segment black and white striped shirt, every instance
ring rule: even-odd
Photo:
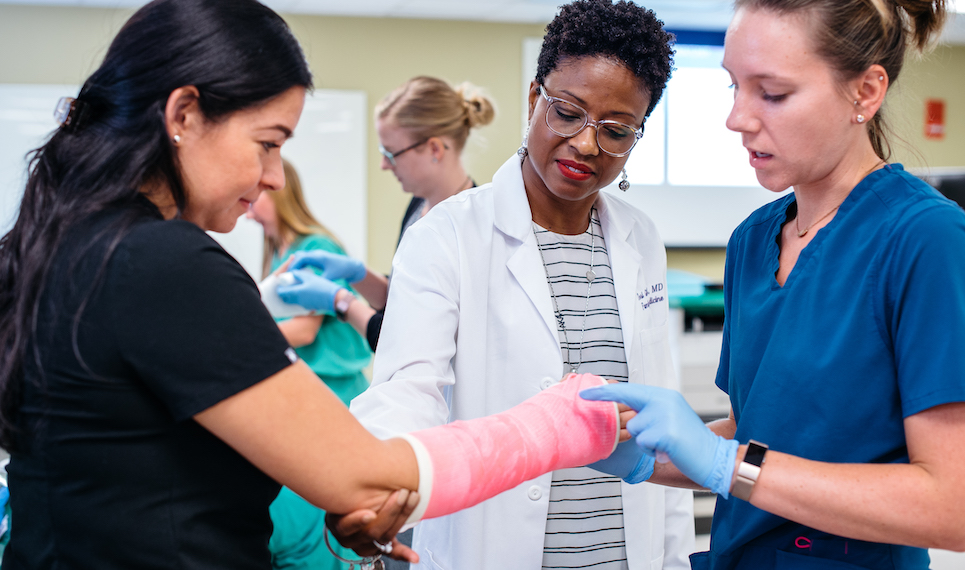
[[[588,231],[576,236],[555,234],[538,226],[534,227],[558,310],[563,316],[566,333],[559,333],[565,369],[578,365],[578,372],[594,374],[621,381],[628,380],[628,370],[612,274],[600,223],[593,209]],[[553,475],[542,565],[544,569],[590,568],[604,570],[627,569],[624,525],[620,479],[606,475],[586,467],[555,471]],[[593,270],[596,276],[590,284],[586,274],[591,261],[591,242],[593,249]]]

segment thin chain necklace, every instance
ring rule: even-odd
[[[840,205],[836,206],[830,211],[825,214],[820,218],[806,227],[804,230],[801,230],[799,226],[799,220],[800,216],[798,215],[795,216],[795,226],[797,231],[797,235],[799,238],[804,237],[813,226],[822,221],[838,210]]]
[[[797,232],[797,236],[800,238],[805,236],[813,226],[814,226],[830,216],[840,208],[841,204],[839,203],[838,205],[802,230],[800,228],[799,224],[800,214],[799,209],[795,217],[795,225]],[[886,164],[885,160],[880,159],[873,167],[866,172],[862,179],[864,178],[883,164]]]
[[[558,328],[563,334],[567,350],[567,354],[565,362],[569,368],[568,373],[577,373],[582,364],[583,344],[585,334],[590,294],[593,282],[597,276],[593,269],[595,252],[595,232],[593,231],[595,208],[591,208],[590,219],[588,230],[591,236],[590,267],[585,274],[588,283],[582,322],[578,356],[578,361],[574,365],[571,359],[571,348],[563,314],[560,310],[552,281],[549,274],[542,247],[539,241],[537,225],[532,221],[534,235],[543,265],[554,306],[554,312],[557,322]]]

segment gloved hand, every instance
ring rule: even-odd
[[[295,270],[310,266],[320,269],[323,277],[329,280],[344,280],[350,283],[355,283],[365,278],[367,271],[363,262],[350,257],[321,250],[297,251],[288,270]]]
[[[581,397],[591,400],[616,401],[637,410],[637,415],[627,423],[627,428],[645,453],[656,456],[664,452],[677,468],[690,479],[704,487],[726,498],[729,494],[739,443],[734,440],[728,440],[712,432],[689,406],[679,392],[663,388],[635,384],[619,383],[582,390]]]
[[[621,478],[628,483],[634,484],[646,481],[653,474],[655,462],[654,457],[648,454],[634,441],[630,440],[619,444],[610,456],[587,466],[592,469]]]
[[[277,294],[284,302],[300,305],[309,309],[334,314],[334,303],[337,292],[344,288],[330,280],[316,274],[309,270],[300,269],[287,272],[280,277],[279,282],[284,283],[282,276],[289,275],[294,279],[294,283],[288,284],[279,284],[276,289]]]

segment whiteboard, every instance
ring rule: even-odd
[[[292,139],[284,145],[282,153],[298,170],[309,208],[341,241],[349,254],[364,259],[367,251],[367,181],[366,177],[367,103],[364,91],[317,90],[307,97],[303,114]],[[80,87],[68,85],[28,85],[0,84],[0,175],[0,234],[6,234],[15,221],[26,180],[26,153],[44,143],[55,127],[53,110],[60,96],[75,96]],[[260,225],[242,217],[233,231],[227,234],[210,234],[256,278],[260,279],[263,235]]]

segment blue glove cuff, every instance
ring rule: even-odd
[[[739,445],[738,441],[716,436],[718,440],[715,451],[712,471],[701,485],[726,499],[728,498],[734,472],[736,467],[735,463]]]
[[[653,474],[655,466],[655,461],[654,457],[644,454],[639,462],[630,474],[623,478],[624,481],[630,484],[637,484],[648,480]]]

